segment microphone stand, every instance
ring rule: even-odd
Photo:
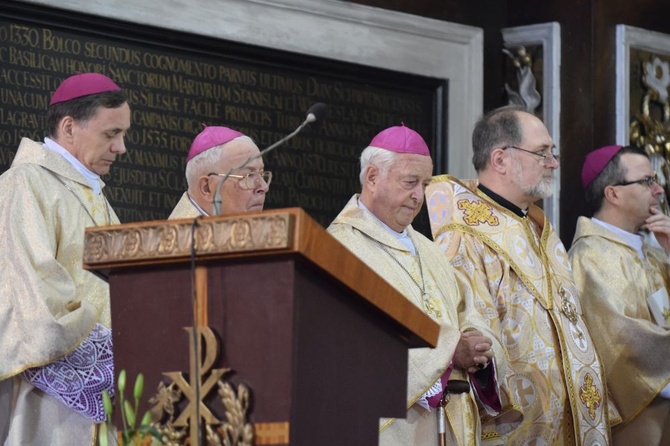
[[[251,162],[262,157],[296,135],[308,124],[316,121],[322,117],[325,113],[326,104],[321,103],[317,103],[310,108],[304,121],[292,132],[254,156],[250,157],[238,166],[232,168],[225,174],[217,187],[213,203],[214,216],[220,215],[221,211],[221,195],[222,185],[232,173],[247,166]],[[196,385],[195,391],[196,397],[196,418],[198,423],[197,436],[197,446],[201,446],[202,442],[202,432],[200,424],[200,390],[199,379],[200,353],[196,319],[195,312],[193,318],[193,332],[192,341],[196,357],[195,361]],[[196,292],[195,291],[195,261],[196,251],[195,247],[196,229],[200,217],[196,217],[193,221],[191,231],[191,254],[192,282],[191,286],[192,290],[193,308],[195,309]]]

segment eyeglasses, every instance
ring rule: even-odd
[[[234,178],[239,180],[238,184],[242,189],[249,190],[253,189],[260,185],[264,182],[268,186],[270,185],[272,178],[272,173],[269,171],[263,171],[261,172],[251,172],[245,175],[224,174],[220,173],[209,173],[208,176],[214,176]]]
[[[552,160],[553,158],[557,163],[560,162],[560,155],[552,152],[547,153],[543,153],[542,151],[537,152],[528,150],[512,145],[513,146],[509,146],[503,147],[503,150],[510,149],[510,148],[522,151],[539,157],[542,159],[540,162],[546,164]]]
[[[647,176],[641,179],[633,181],[624,181],[614,184],[614,186],[625,186],[635,184],[640,184],[650,188],[656,183],[658,183],[658,173],[655,172],[652,176]]]

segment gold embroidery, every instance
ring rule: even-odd
[[[663,315],[668,325],[669,324],[670,326],[670,309],[668,308],[663,308]]]
[[[558,292],[561,298],[562,307],[562,311],[566,317],[571,323],[577,332],[580,339],[584,339],[584,335],[579,327],[577,323],[579,319],[577,311],[575,304],[568,299],[567,292],[564,287],[559,285]]]
[[[493,439],[500,438],[500,434],[497,433],[499,432],[492,431],[491,432],[487,432],[482,434],[481,436],[481,440],[489,440]]]
[[[600,407],[602,400],[601,394],[598,390],[593,384],[593,379],[589,372],[584,377],[584,383],[580,389],[579,396],[580,394],[580,399],[584,405],[588,408],[589,414],[592,420],[595,420],[595,413],[596,409]]]
[[[459,200],[457,203],[458,209],[465,211],[464,219],[465,223],[471,226],[475,226],[481,223],[487,223],[491,226],[499,226],[499,219],[493,214],[493,210],[489,204],[482,201]]]
[[[440,229],[438,233],[471,235],[474,241],[461,243],[472,243],[480,254],[479,246],[485,251],[495,251],[501,264],[507,263],[513,272],[507,273],[505,268],[497,268],[487,271],[488,281],[511,287],[515,280],[519,281],[519,290],[513,295],[515,302],[507,308],[507,317],[510,321],[510,310],[523,309],[518,314],[524,328],[530,326],[531,333],[548,338],[542,346],[554,347],[545,357],[555,358],[558,364],[549,366],[536,359],[533,370],[546,390],[537,395],[534,404],[525,407],[525,420],[515,432],[500,435],[503,443],[513,443],[535,429],[539,429],[547,416],[558,418],[563,417],[562,432],[556,443],[585,442],[589,435],[597,436],[606,445],[606,425],[602,421],[604,405],[604,394],[599,373],[590,370],[589,384],[584,382],[586,371],[579,373],[587,363],[598,364],[588,333],[583,325],[579,301],[576,296],[562,245],[546,218],[538,209],[531,207],[529,218],[520,218],[493,203],[489,204],[501,224],[492,226],[464,221],[465,212],[476,198],[487,200],[485,196],[475,198],[470,191],[455,194],[454,205],[457,215]],[[527,370],[522,347],[527,345],[527,338],[515,336],[520,326],[508,325],[502,335],[508,337],[506,344],[512,366],[517,373]],[[556,319],[548,314],[546,325],[524,316],[533,299],[546,310],[560,316]],[[564,371],[561,390],[544,386],[555,369]],[[458,268],[464,271],[479,260],[474,250],[462,256],[466,259]],[[497,300],[485,300],[485,311],[490,318],[498,315]],[[566,403],[557,405],[547,396],[560,395]],[[563,342],[573,341],[577,349],[563,347]],[[527,292],[521,289],[520,282],[526,286]],[[523,397],[529,399],[531,394],[527,393]]]

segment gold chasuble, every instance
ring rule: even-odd
[[[585,323],[565,248],[539,207],[531,206],[527,218],[522,218],[498,204],[475,187],[471,189],[457,179],[445,175],[435,177],[426,192],[431,224],[435,240],[444,251],[449,262],[467,277],[479,311],[506,349],[513,373],[507,386],[517,389],[525,419],[518,428],[500,438],[503,445],[605,445],[609,443],[609,431],[603,371]]]
[[[621,415],[624,424],[628,423],[641,413],[670,381],[670,330],[660,327],[650,313],[647,299],[660,289],[670,290],[670,266],[667,253],[643,244],[644,260],[638,258],[637,251],[611,231],[585,217],[579,217],[574,242],[569,252],[585,315],[602,359],[611,399]],[[670,313],[665,314],[670,325]]]
[[[444,267],[442,252],[429,240],[408,226],[406,230],[416,249],[416,256],[400,241],[396,238],[369,212],[358,207],[358,195],[355,195],[330,225],[328,231],[390,284],[424,312],[441,325],[437,348],[419,348],[409,350],[407,410],[407,419],[382,419],[380,427],[380,446],[438,445],[436,411],[425,408],[417,403],[437,382],[449,366],[460,337],[459,322],[459,312],[462,300],[453,269]],[[479,417],[473,391],[464,394],[453,395],[446,407],[449,439],[447,444],[463,446],[479,444],[480,430]],[[450,379],[468,379],[465,372],[454,369]],[[474,327],[491,336],[486,327]],[[505,361],[501,361],[498,373],[503,373]],[[468,320],[467,315],[463,314],[461,320]],[[496,351],[495,355],[505,355],[500,351]],[[506,399],[502,398],[504,411]]]
[[[195,218],[202,215],[198,209],[194,206],[189,197],[186,191],[182,196],[177,204],[167,219]]]
[[[31,140],[23,138],[11,168],[0,177],[0,294],[0,445],[93,445],[95,430],[93,422],[36,388],[20,375],[25,369],[44,366],[69,354],[88,336],[96,323],[110,328],[109,292],[107,283],[81,267],[85,227],[118,223],[118,219],[102,194],[95,194],[81,174],[60,155]]]

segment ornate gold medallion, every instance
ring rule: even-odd
[[[580,339],[584,337],[584,336],[581,330],[577,324],[579,319],[576,307],[574,303],[569,300],[566,290],[560,285],[558,292],[561,298],[561,309],[563,313],[570,322],[575,328]]]

